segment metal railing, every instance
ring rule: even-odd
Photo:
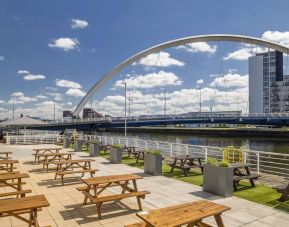
[[[43,144],[57,144],[61,142],[62,140],[62,136],[60,135],[53,135],[46,134],[48,135],[27,135],[7,136],[6,139],[6,144],[11,145],[26,145]]]

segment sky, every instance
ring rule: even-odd
[[[266,0],[221,1],[163,0],[148,0],[144,1],[126,0],[90,0],[86,1],[66,0],[59,1],[15,0],[0,0],[0,119],[12,117],[13,99],[15,104],[15,117],[22,115],[52,119],[55,105],[57,118],[61,119],[63,110],[74,110],[77,105],[86,93],[103,75],[121,62],[133,55],[152,46],[174,39],[197,35],[216,34],[237,34],[262,38],[280,43],[289,47],[289,1],[283,0],[274,1]],[[248,57],[267,50],[261,47],[229,42],[201,42],[170,48],[148,56],[132,64],[106,83],[93,97],[93,107],[100,113],[115,116],[124,116],[124,82],[126,83],[130,115],[163,114],[165,102],[167,114],[177,114],[200,110],[200,100],[202,104],[202,111],[237,110],[248,112]],[[284,71],[289,75],[289,71],[284,64]],[[286,55],[283,62],[287,61]]]

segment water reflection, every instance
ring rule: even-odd
[[[223,147],[231,146],[240,147],[243,149],[257,150],[262,151],[284,153],[289,153],[289,140],[280,138],[259,138],[237,137],[229,137],[211,136],[197,135],[175,134],[149,133],[127,133],[127,136],[130,137],[142,139],[147,140],[155,140],[171,142],[180,143],[184,143],[196,145],[210,146]],[[99,135],[116,136],[124,136],[124,133],[118,132],[95,132]]]

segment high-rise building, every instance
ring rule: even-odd
[[[288,107],[286,99],[288,99],[289,91],[289,80],[288,76],[283,76],[283,53],[278,51],[269,51],[271,52],[260,53],[255,56],[249,58],[249,113],[273,113],[288,112]]]
[[[101,114],[90,108],[84,108],[83,111],[83,119],[87,119],[94,118],[102,117],[102,114]]]

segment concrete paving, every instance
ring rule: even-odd
[[[0,145],[0,151],[13,151],[13,159],[18,159],[20,162],[17,167],[20,171],[29,173],[30,178],[26,180],[27,184],[24,188],[30,188],[34,192],[29,195],[44,194],[50,202],[50,208],[44,208],[39,214],[39,222],[40,226],[52,225],[52,227],[57,226],[107,226],[111,227],[116,226],[122,226],[136,222],[139,220],[136,216],[137,211],[137,203],[135,198],[124,199],[119,203],[108,203],[103,205],[103,217],[100,221],[97,217],[95,205],[90,205],[82,206],[83,198],[82,193],[76,190],[77,186],[81,185],[80,175],[75,175],[65,179],[65,185],[61,186],[60,180],[54,180],[54,175],[53,170],[48,173],[42,170],[42,164],[33,164],[32,148],[45,147],[50,147],[53,145],[30,145],[12,146]],[[102,158],[93,158],[95,161],[92,166],[98,169],[97,176],[133,173],[141,174],[144,178],[138,181],[138,188],[141,190],[147,190],[151,192],[142,202],[144,210],[152,209],[204,199],[212,200],[217,203],[224,204],[232,208],[231,210],[222,214],[225,225],[230,227],[239,226],[257,227],[275,226],[282,227],[289,226],[289,214],[266,206],[235,197],[225,199],[203,192],[201,187],[166,177],[145,175],[142,170],[121,164],[109,164],[108,161]],[[0,227],[21,226],[28,226],[25,223],[13,217],[0,218]],[[80,152],[73,155],[73,159],[87,157],[87,153]],[[116,187],[107,189],[107,193],[112,194],[121,190]],[[213,218],[208,218],[203,221],[216,227],[215,222]]]

